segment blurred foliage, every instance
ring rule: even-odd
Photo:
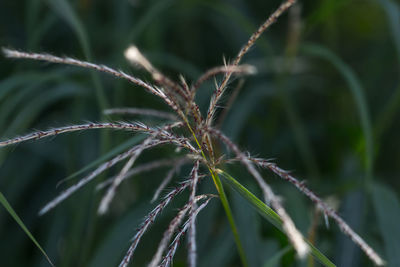
[[[398,266],[400,259],[399,205],[400,119],[400,2],[393,0],[304,0],[269,29],[243,61],[257,66],[258,74],[247,79],[222,128],[231,137],[243,148],[262,157],[272,158],[283,168],[290,169],[295,176],[307,180],[308,186],[321,196],[330,197],[338,203],[339,212],[388,262],[388,266]],[[116,1],[76,0],[38,0],[20,1],[2,0],[0,4],[0,45],[17,49],[71,56],[113,66],[149,80],[148,74],[129,66],[123,57],[123,50],[134,42],[158,68],[175,78],[182,74],[191,81],[208,68],[222,64],[223,56],[231,60],[253,31],[279,5],[281,1],[231,0],[120,0]],[[60,191],[80,177],[74,177],[55,188],[58,182],[83,168],[124,142],[133,142],[129,134],[106,131],[85,133],[67,135],[48,140],[31,142],[0,150],[0,190],[57,266],[115,266],[124,254],[142,218],[153,206],[149,201],[156,187],[164,176],[165,169],[138,176],[126,182],[120,189],[110,215],[98,218],[96,210],[100,194],[89,185],[46,216],[38,217],[36,211]],[[167,109],[160,101],[123,81],[78,68],[27,61],[16,61],[0,57],[0,139],[38,129],[90,121],[117,119],[102,116],[102,108],[128,106]],[[333,223],[327,230],[322,216],[314,216],[315,207],[290,185],[265,172],[264,176],[284,199],[284,203],[300,230],[307,235],[311,228],[316,246],[338,266],[372,266],[370,262]],[[234,191],[228,191],[250,266],[318,266],[311,261],[298,263],[284,236],[264,221]],[[214,200],[198,217],[199,266],[240,266],[231,234],[219,202]],[[1,266],[49,266],[42,255],[4,209],[0,207],[0,250]],[[181,206],[186,196],[181,196],[159,219],[145,236],[135,255],[132,266],[142,266],[149,261],[174,210]],[[255,193],[260,193],[241,167],[229,170]],[[213,88],[212,82],[202,87],[198,100],[203,113]],[[175,152],[167,149],[146,152],[141,162],[170,155]],[[173,266],[185,266],[185,248],[180,248]],[[204,181],[201,189],[206,192],[215,192],[211,181]],[[185,178],[190,170],[182,169],[179,179]]]

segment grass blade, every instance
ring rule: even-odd
[[[23,230],[42,253],[45,257],[51,266],[54,266],[50,259],[46,253],[27,228],[19,217],[13,209],[3,194],[0,191],[0,202],[1,204],[7,211],[18,224]]]
[[[309,44],[301,47],[302,51],[309,55],[318,57],[327,60],[335,67],[345,80],[353,96],[361,122],[361,125],[364,137],[365,145],[365,161],[366,181],[367,185],[370,185],[373,173],[373,153],[374,149],[373,138],[370,114],[369,116],[368,106],[365,94],[365,90],[356,74],[349,65],[348,65],[332,52],[326,48],[318,45]]]
[[[222,170],[217,170],[223,177],[225,182],[247,200],[250,205],[261,215],[277,228],[283,232],[282,225],[282,221],[278,215],[268,206],[249,191],[230,175]],[[331,261],[307,240],[305,240],[310,248],[310,252],[319,262],[325,266],[330,267],[335,266]]]

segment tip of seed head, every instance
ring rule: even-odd
[[[127,60],[132,61],[136,62],[138,58],[142,56],[139,50],[136,46],[132,45],[125,50],[124,55]]]
[[[12,55],[17,51],[14,51],[4,47],[1,48],[3,54],[4,54],[5,57],[12,57]]]
[[[153,68],[154,69],[151,64],[140,51],[136,46],[132,45],[125,50],[124,55],[125,57],[130,63],[135,65],[141,67],[150,72],[153,72]]]

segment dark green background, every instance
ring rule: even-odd
[[[390,266],[400,266],[400,207],[398,198],[400,150],[399,128],[400,86],[400,5],[398,1],[386,0],[351,1],[346,0],[299,1],[300,18],[291,24],[287,13],[263,35],[243,61],[256,66],[259,73],[247,79],[223,126],[223,131],[243,148],[260,157],[273,158],[282,168],[290,170],[320,196],[333,199],[344,219],[387,260]],[[148,74],[127,65],[122,53],[129,44],[135,43],[157,68],[177,79],[180,73],[191,82],[208,68],[222,64],[223,58],[232,59],[250,35],[279,5],[280,1],[254,1],[126,0],[110,1],[82,0],[78,1],[48,0],[15,1],[3,0],[0,4],[0,45],[10,48],[69,56],[109,65],[150,81]],[[116,266],[124,254],[141,220],[154,206],[148,202],[167,169],[135,177],[120,188],[109,215],[97,218],[96,209],[101,195],[90,185],[76,194],[45,216],[37,217],[37,210],[88,171],[55,189],[57,182],[82,168],[131,137],[129,133],[98,130],[25,143],[0,150],[0,189],[57,266]],[[130,106],[169,110],[161,101],[126,82],[78,68],[0,57],[0,139],[11,137],[34,130],[92,121],[117,120],[122,117],[103,117],[102,108]],[[287,246],[287,239],[252,211],[242,198],[227,190],[251,266],[262,266],[277,255],[277,266],[308,266],[297,261],[292,250],[279,257]],[[198,217],[199,266],[239,266],[239,261],[230,231],[218,200],[214,200]],[[49,266],[38,250],[4,209],[0,207],[0,266]],[[362,252],[332,222],[327,230],[320,215],[315,244],[338,266],[373,266]],[[315,210],[311,203],[291,186],[265,170],[264,177],[282,197],[286,206],[300,230],[307,235]],[[151,258],[164,230],[177,208],[182,206],[187,196],[183,195],[167,209],[146,235],[136,251],[132,266],[144,266]],[[260,196],[258,189],[251,178],[241,167],[229,167],[236,178]],[[145,153],[140,162],[175,156],[172,147]],[[198,99],[200,107],[204,113],[214,85],[211,81],[201,88]],[[186,266],[186,243],[182,242],[173,266]],[[215,192],[208,178],[201,186],[203,192]],[[174,183],[187,177],[189,170],[184,167]],[[300,26],[298,41],[292,42],[296,26]],[[119,165],[97,181],[118,172]],[[133,118],[143,121],[147,118]]]

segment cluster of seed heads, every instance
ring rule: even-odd
[[[267,28],[276,21],[279,16],[295,4],[295,0],[287,0],[257,29],[242,48],[232,63],[210,69],[190,85],[181,75],[178,82],[166,76],[152,65],[136,46],[131,46],[125,51],[125,56],[131,63],[144,69],[151,74],[155,84],[145,82],[124,72],[105,66],[66,57],[58,57],[47,54],[29,53],[3,48],[5,57],[29,59],[71,65],[96,70],[127,81],[162,99],[172,112],[159,111],[154,109],[118,108],[105,110],[105,114],[138,114],[157,117],[166,122],[158,127],[152,127],[140,122],[106,122],[75,125],[35,132],[0,142],[0,147],[72,132],[96,129],[114,129],[142,133],[148,136],[143,142],[132,147],[108,161],[103,163],[88,175],[61,193],[40,210],[41,215],[51,210],[79,189],[119,162],[127,160],[120,172],[115,176],[97,185],[97,189],[106,191],[99,205],[98,214],[107,213],[117,191],[124,180],[136,174],[165,166],[172,166],[156,191],[152,201],[157,200],[162,192],[183,165],[192,164],[191,172],[188,179],[161,198],[160,202],[143,220],[131,242],[129,249],[120,263],[121,267],[128,265],[142,237],[168,204],[179,194],[185,190],[190,190],[189,200],[178,212],[169,225],[149,266],[170,266],[177,248],[185,234],[187,235],[188,253],[188,265],[192,267],[196,266],[197,257],[196,242],[196,217],[214,196],[207,194],[197,194],[198,183],[206,177],[212,177],[222,202],[226,198],[218,178],[218,170],[224,162],[241,162],[255,179],[262,190],[266,203],[270,204],[283,221],[283,229],[300,258],[304,258],[310,250],[309,246],[286,211],[279,198],[263,178],[255,166],[259,166],[268,169],[284,180],[292,184],[314,202],[319,209],[338,224],[341,230],[355,242],[375,264],[383,266],[384,262],[379,256],[363,239],[352,230],[339,215],[301,182],[269,160],[251,157],[236,145],[214,125],[218,105],[225,94],[232,76],[241,76],[255,73],[255,67],[240,64],[243,57]],[[136,166],[135,162],[144,151],[160,145],[172,145],[186,152],[182,158],[163,159]],[[216,85],[207,113],[204,117],[194,99],[197,91],[204,82],[220,74],[224,75],[222,81]],[[223,160],[223,155],[217,155],[214,148],[217,144],[217,140],[236,155],[232,158]],[[187,136],[181,136],[176,133],[179,128],[186,129]]]

